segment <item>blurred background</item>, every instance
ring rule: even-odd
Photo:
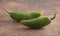
[[[46,16],[48,14],[52,15],[50,14],[59,13],[60,11],[60,0],[0,0],[0,5],[1,9],[0,7],[1,10],[4,6],[5,7],[12,11],[33,11],[37,12],[35,11],[40,12],[44,12],[44,15],[46,12]]]
[[[0,0],[0,36],[60,36],[60,0]],[[5,7],[9,10],[12,11],[19,11],[17,12],[21,11],[20,12],[24,11],[29,12],[42,12],[44,16],[53,16],[54,13],[58,14],[57,15],[55,19],[55,20],[52,21],[50,25],[47,26],[42,29],[38,30],[30,30],[25,28],[27,27],[23,25],[12,20],[8,14],[2,9]]]

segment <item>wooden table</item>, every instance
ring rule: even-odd
[[[0,0],[0,36],[60,36],[60,0]],[[23,25],[11,19],[8,14],[4,11],[3,11],[2,7],[3,9],[5,7],[7,8],[11,11],[30,11],[28,12],[32,11],[39,12],[41,11],[45,16],[53,16],[54,12],[55,14],[56,12],[57,16],[50,24],[51,25],[46,26],[43,28],[38,30],[34,30],[30,29]]]

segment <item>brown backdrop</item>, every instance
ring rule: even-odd
[[[60,36],[60,0],[0,0],[0,36]],[[7,13],[6,14],[4,10],[3,12],[3,8],[6,7],[7,8],[11,11],[24,11],[31,12],[29,11],[38,12],[42,12],[43,14],[43,15],[47,16],[51,16],[52,17],[55,12],[57,15],[57,16],[51,23],[51,24],[41,29],[37,30],[33,30],[29,29],[25,26],[19,23],[18,23],[11,19]]]

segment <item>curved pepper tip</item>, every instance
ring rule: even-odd
[[[56,14],[54,14],[54,16],[50,19],[52,20],[56,18]]]

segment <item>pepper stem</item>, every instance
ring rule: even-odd
[[[51,19],[51,20],[55,19],[56,15],[55,13],[54,15]]]
[[[11,13],[9,12],[11,11],[7,10],[7,8],[3,8],[3,10],[4,10],[9,14]]]

